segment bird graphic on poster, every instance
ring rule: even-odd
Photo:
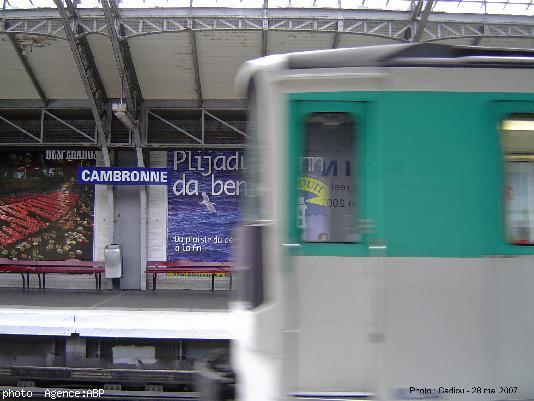
[[[203,200],[200,202],[198,203],[203,204],[204,204],[211,213],[216,213],[216,212],[214,205],[216,204],[210,201],[208,195],[207,196],[206,192],[202,192],[202,196]]]

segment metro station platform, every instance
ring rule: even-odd
[[[227,305],[230,295],[229,291],[169,290],[147,291],[92,291],[45,289],[13,289],[1,288],[0,293],[0,335],[7,334],[62,336],[78,335],[84,337],[158,338],[189,339],[231,339],[231,323]]]

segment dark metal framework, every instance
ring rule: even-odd
[[[101,0],[106,21],[107,27],[119,73],[123,81],[122,85],[125,92],[127,107],[131,114],[135,118],[140,118],[141,110],[143,103],[143,96],[138,81],[137,76],[127,40],[123,39],[125,34],[118,8],[116,4],[115,0]]]
[[[0,109],[0,128],[2,132],[0,139],[0,144],[6,146],[31,146],[52,145],[56,146],[67,145],[86,146],[95,147],[99,145],[97,139],[97,129],[91,109],[55,109],[44,108],[40,109]]]
[[[412,29],[413,35],[410,41],[416,42],[420,42],[432,8],[436,0],[425,0],[419,0],[414,11],[412,18],[412,22],[414,25]]]
[[[102,0],[102,9],[76,9],[71,0],[54,0],[58,9],[16,10],[5,10],[0,18],[0,33],[8,36],[27,74],[39,96],[40,102],[0,100],[0,123],[19,133],[23,139],[19,144],[40,146],[51,143],[42,128],[57,114],[54,110],[64,108],[91,108],[96,132],[84,128],[78,132],[75,123],[69,129],[77,134],[78,144],[90,146],[122,146],[147,147],[168,146],[175,140],[177,145],[226,146],[232,141],[239,146],[246,134],[241,122],[234,122],[218,115],[218,110],[236,108],[235,101],[205,99],[200,73],[196,31],[261,31],[261,55],[267,55],[269,33],[285,31],[300,32],[321,32],[332,35],[332,48],[338,47],[342,35],[361,35],[385,38],[400,42],[430,42],[450,39],[471,38],[474,45],[484,38],[534,38],[534,21],[531,17],[478,14],[448,14],[431,12],[439,0],[413,0],[409,11],[368,10],[342,10],[340,0],[338,9],[270,9],[268,0],[264,0],[263,7],[256,9],[200,8],[189,7],[170,9],[119,9],[115,0]],[[130,37],[181,31],[190,36],[197,99],[169,101],[156,101],[143,98],[128,43]],[[49,100],[37,79],[17,39],[18,34],[40,35],[63,39],[69,42],[88,100],[75,102]],[[91,33],[109,37],[122,85],[127,110],[138,128],[129,132],[111,113],[111,106],[95,63],[87,38]],[[41,129],[29,128],[21,121],[12,118],[9,109],[33,107],[39,116]],[[182,117],[175,117],[184,110],[199,110],[201,130],[195,129],[196,135],[181,125]],[[224,140],[207,133],[204,126],[218,119],[221,129],[230,128]],[[160,131],[157,135],[151,130],[157,121],[175,133]],[[59,116],[59,120],[69,124],[70,119]],[[534,0],[525,0],[528,9]],[[67,140],[65,144],[71,144],[73,140]],[[163,141],[157,142],[158,135]],[[166,111],[174,109],[176,113]]]
[[[534,20],[529,16],[507,15],[431,13],[431,7],[436,4],[435,0],[419,2],[427,6],[416,12],[417,8],[411,11],[344,10],[296,9],[212,9],[208,8],[196,9],[187,8],[167,9],[130,9],[120,10],[120,21],[121,30],[118,34],[119,39],[160,33],[193,31],[228,30],[319,32],[376,36],[398,41],[410,41],[411,37],[405,38],[405,31],[414,27],[414,20],[420,28],[420,41],[429,41],[476,37],[534,38]],[[34,10],[30,11],[5,11],[6,26],[0,33],[15,33],[40,34],[65,39],[66,35],[64,28],[58,21],[57,13],[53,10]],[[80,18],[77,24],[84,28],[80,35],[97,34],[108,36],[107,22],[100,9],[93,10],[78,10]],[[484,30],[480,31],[480,26],[484,26]]]
[[[139,150],[143,148],[165,148],[177,146],[220,147],[241,147],[246,137],[246,110],[242,108],[227,109],[183,108],[155,107],[157,108],[144,108],[141,112],[144,121],[142,134],[143,140],[138,146],[134,143],[132,133],[116,118],[112,117],[110,141],[106,144],[107,148],[135,146]],[[41,108],[32,109],[0,108],[0,146],[22,146],[26,147],[55,146],[99,147],[97,128],[90,108],[74,108]]]
[[[107,28],[111,42],[116,63],[121,79],[122,92],[125,93],[127,111],[137,125],[141,125],[142,114],[143,98],[141,90],[128,44],[127,39],[121,39],[124,35],[124,30],[117,5],[114,0],[101,0],[102,5],[106,21]],[[134,144],[137,148],[141,144],[139,129],[133,129]]]
[[[26,56],[20,46],[16,38],[16,34],[9,34],[8,37],[10,42],[26,72],[44,106],[46,107],[48,103],[47,97],[44,91],[27,60]]]
[[[87,38],[83,35],[84,29],[80,23],[80,18],[76,9],[70,0],[66,0],[66,7],[63,5],[62,0],[54,0],[57,6],[71,50],[79,72],[87,96],[90,102],[97,129],[100,146],[102,147],[105,165],[109,167],[110,161],[107,146],[109,136],[109,129],[111,121],[111,117],[107,95],[95,63]]]
[[[196,88],[198,104],[198,107],[202,107],[204,102],[201,82],[200,75],[199,62],[197,46],[196,37],[195,33],[191,28],[190,33],[190,37],[192,49],[192,56],[194,72]]]

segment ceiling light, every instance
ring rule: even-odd
[[[501,125],[501,129],[505,131],[534,131],[534,120],[517,120],[510,119],[502,121]]]
[[[138,123],[128,112],[126,105],[122,103],[116,103],[112,105],[112,110],[115,115],[128,129],[133,130],[138,130]]]

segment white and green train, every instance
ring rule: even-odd
[[[534,398],[534,147],[534,51],[455,47],[433,44],[408,44],[319,51],[272,56],[246,63],[238,77],[238,86],[249,95],[248,192],[237,269],[241,271],[240,300],[233,305],[238,339],[233,343],[232,362],[237,374],[238,401],[266,401],[298,399],[406,399],[497,400]]]

